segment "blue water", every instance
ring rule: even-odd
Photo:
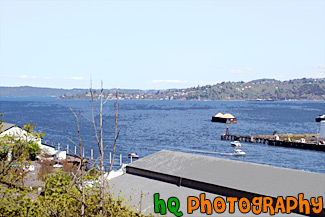
[[[219,112],[233,114],[238,120],[238,124],[228,125],[231,134],[272,134],[275,129],[279,134],[292,133],[318,133],[320,125],[314,121],[318,115],[325,113],[325,102],[256,102],[234,101],[119,101],[119,123],[120,133],[116,150],[117,155],[122,154],[124,162],[130,162],[126,155],[131,152],[136,152],[142,157],[164,149],[193,153],[236,160],[316,172],[325,173],[325,152],[277,147],[260,144],[243,143],[242,150],[246,152],[246,157],[238,157],[225,155],[233,151],[229,141],[220,141],[220,134],[225,133],[226,125],[224,124],[211,122],[211,116]],[[73,146],[68,137],[78,143],[76,120],[69,108],[71,108],[76,112],[82,111],[82,114],[91,119],[91,108],[88,100],[60,100],[52,98],[0,98],[0,112],[5,114],[4,121],[22,126],[32,120],[38,130],[45,133],[44,141],[49,144],[57,144]],[[114,130],[114,101],[108,101],[104,106],[104,141],[106,145],[113,146]],[[94,154],[98,157],[98,150],[92,126],[86,119],[80,117],[80,122],[82,141],[86,152],[86,156],[90,156],[90,149],[94,149]],[[105,159],[108,164],[110,146],[105,152]],[[98,103],[95,103],[96,120],[98,120]],[[119,158],[114,163],[119,164]]]

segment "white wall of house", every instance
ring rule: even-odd
[[[53,157],[46,157],[46,159],[55,160],[55,159],[60,160],[65,160],[66,158],[66,151],[55,150],[55,148],[53,147],[42,144],[40,146],[42,150],[40,156],[37,157],[40,159],[45,159],[46,154],[47,155],[51,155]]]
[[[66,151],[57,151],[56,156],[58,160],[65,160],[66,158]]]
[[[52,155],[56,154],[56,152],[55,148],[47,145],[41,144],[40,143],[41,152],[41,156],[43,153],[43,155],[47,154],[48,155]]]
[[[31,134],[19,127],[15,126],[5,131],[0,134],[0,137],[8,136],[12,136],[17,138],[18,139],[24,140],[27,139],[27,142],[32,142],[30,141],[36,142],[40,147],[41,143],[41,138],[36,138]]]
[[[55,150],[55,148],[41,143],[41,138],[37,138],[35,137],[31,134],[19,127],[15,126],[8,129],[0,134],[0,138],[6,136],[13,136],[17,138],[17,139],[26,140],[27,138],[27,142],[31,142],[32,141],[37,143],[41,149],[41,156],[45,154],[51,155],[53,156],[54,155],[56,159],[63,160],[67,159],[66,158],[66,151],[61,151]]]

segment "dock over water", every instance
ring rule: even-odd
[[[308,142],[295,141],[281,140],[272,139],[267,136],[260,136],[236,135],[232,135],[222,134],[221,136],[221,140],[239,141],[243,142],[260,143],[267,144],[273,146],[280,146],[284,147],[295,148],[311,150],[321,151],[325,151],[325,144],[314,143]]]

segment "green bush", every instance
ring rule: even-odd
[[[27,147],[28,155],[29,153],[30,160],[35,160],[37,155],[39,155],[41,151],[41,149],[37,143],[35,142],[31,142],[33,143],[29,143]]]

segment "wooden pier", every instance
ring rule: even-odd
[[[67,162],[71,163],[75,165],[79,165],[81,160],[80,161],[80,156],[72,154],[67,154],[67,159],[66,157]],[[90,158],[88,158],[84,157],[83,160],[85,164],[90,164],[91,162]]]
[[[269,139],[261,137],[248,136],[234,135],[225,134],[221,135],[221,140],[239,141],[243,142],[260,143],[266,144],[267,143]]]
[[[321,144],[304,142],[297,141],[279,140],[271,139],[267,137],[263,136],[252,136],[232,135],[222,134],[221,136],[221,140],[239,141],[243,142],[260,143],[266,144],[274,146],[279,146],[293,148],[305,149],[312,150],[321,151],[325,151],[325,144]]]

